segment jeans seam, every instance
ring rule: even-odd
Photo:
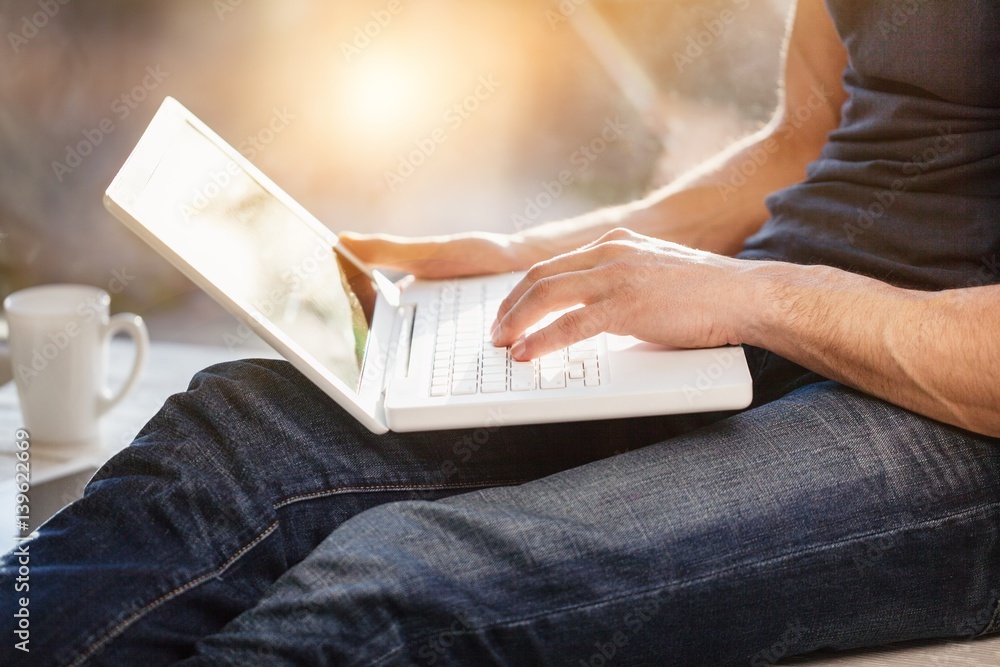
[[[82,664],[90,658],[100,649],[134,623],[160,605],[211,578],[223,573],[242,556],[274,532],[280,522],[275,521],[255,538],[235,553],[217,568],[183,584],[146,605],[123,620],[101,637],[85,646],[80,654],[73,662],[69,663],[69,667],[75,667]]]
[[[895,534],[914,529],[921,529],[965,515],[974,514],[990,508],[1000,507],[1000,503],[989,503],[891,530],[873,532],[842,539],[808,548],[791,551],[765,559],[736,564],[685,580],[671,582],[655,587],[607,598],[594,602],[583,602],[522,617],[499,621],[453,633],[458,636],[473,635],[485,630],[496,628],[509,628],[539,619],[586,609],[594,609],[611,604],[651,596],[658,596],[669,590],[678,590],[713,579],[720,575],[743,569],[749,569],[835,548],[879,536]],[[395,655],[412,642],[418,642],[434,636],[440,631],[426,633],[388,651],[367,664],[374,667]],[[997,608],[991,626],[1000,621],[1000,607]]]
[[[269,536],[278,526],[281,521],[275,521],[256,537],[232,555],[217,568],[185,583],[142,607],[97,639],[85,645],[81,652],[72,662],[68,663],[69,667],[76,667],[83,664],[100,649],[134,623],[160,605],[214,577],[221,575],[240,558]],[[356,492],[383,491],[393,491],[411,489],[445,489],[486,488],[499,486],[520,484],[527,480],[496,480],[491,481],[444,484],[407,484],[389,485],[347,486],[290,497],[271,506],[276,510],[297,502],[314,498]]]
[[[353,486],[345,486],[293,496],[274,504],[272,508],[276,510],[301,501],[322,497],[352,493],[359,493],[385,491],[425,490],[464,489],[475,489],[517,485],[530,481],[526,479],[509,479],[505,480],[494,480],[475,482],[428,484],[408,484]]]

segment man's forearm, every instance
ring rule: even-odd
[[[1000,287],[992,286],[932,293],[909,291],[829,267],[807,267],[778,263],[762,263],[747,270],[748,295],[741,295],[742,341],[770,350],[825,376],[924,415],[983,434],[1000,437],[1000,335]]]
[[[818,154],[819,146],[802,140],[791,126],[775,124],[743,140],[684,175],[673,183],[636,202],[600,210],[574,219],[549,223],[523,232],[520,236],[528,245],[544,250],[544,255],[533,259],[545,259],[591,243],[613,229],[623,227],[642,234],[717,253],[732,255],[740,250],[746,238],[758,230],[768,216],[764,201],[768,194],[803,179],[806,165]]]

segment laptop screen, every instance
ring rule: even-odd
[[[144,225],[193,267],[245,309],[277,327],[304,351],[349,386],[357,389],[374,306],[375,289],[368,277],[333,251],[329,241],[234,162],[191,124],[184,122],[152,174],[136,205]],[[220,345],[227,345],[247,332],[243,328],[223,335]]]

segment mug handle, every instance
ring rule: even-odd
[[[14,373],[9,351],[9,342],[3,345],[0,345],[0,386],[5,385],[13,379]]]
[[[102,415],[119,403],[135,387],[144,366],[149,346],[149,337],[147,327],[140,316],[130,313],[123,313],[111,317],[103,335],[105,345],[117,332],[126,332],[132,337],[135,347],[135,356],[129,376],[117,392],[113,394],[109,388],[105,388],[98,400],[98,416]]]

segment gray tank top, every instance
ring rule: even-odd
[[[1000,0],[827,0],[827,5],[850,56],[843,80],[850,97],[844,106],[840,127],[831,133],[819,159],[809,166],[806,181],[771,195],[766,201],[772,218],[747,242],[742,257],[834,266],[901,286],[931,290],[1000,283]]]

